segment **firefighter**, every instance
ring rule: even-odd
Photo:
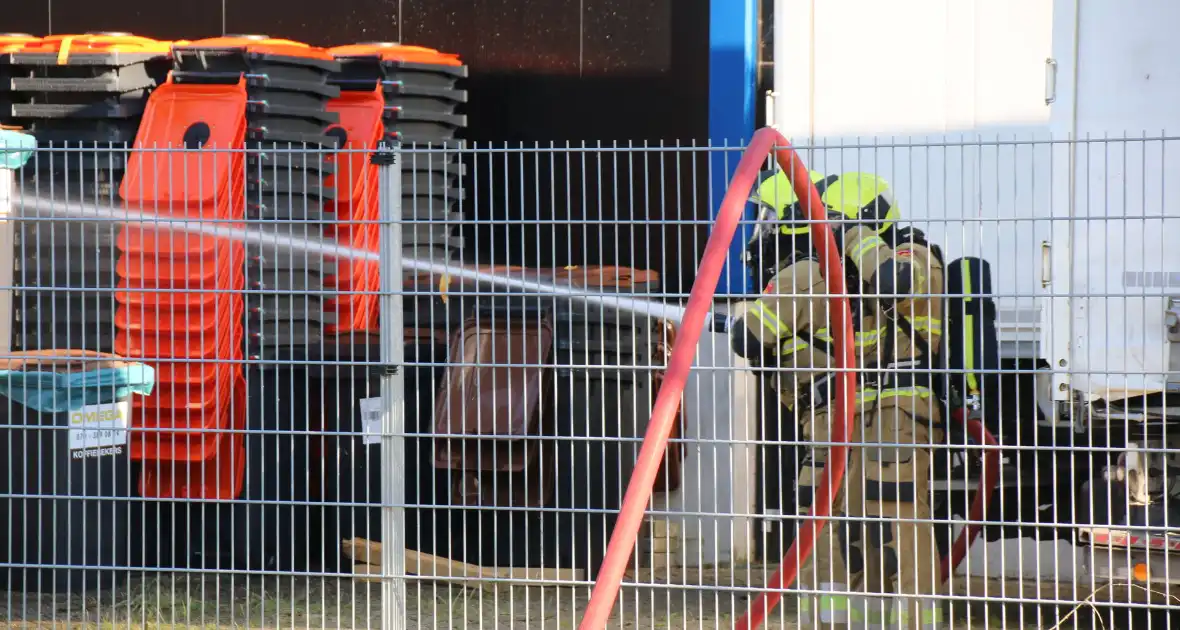
[[[941,298],[929,296],[943,292],[940,255],[916,229],[895,226],[900,211],[884,179],[869,173],[847,173],[838,177],[812,178],[831,217],[838,247],[844,255],[858,369],[854,430],[844,485],[838,493],[830,521],[798,576],[800,624],[847,628],[941,628],[941,603],[935,598],[942,590],[928,491],[932,444],[941,438],[939,404],[932,391],[929,372],[940,337]],[[804,442],[814,443],[800,468],[797,491],[801,508],[808,508],[826,461],[832,435],[830,403],[836,393],[826,288],[814,250],[796,246],[748,309],[730,325],[734,352],[765,368],[776,369],[779,396],[799,422]],[[801,216],[798,206],[782,216]]]
[[[752,270],[757,286],[763,286],[783,267],[782,262],[794,258],[799,252],[810,250],[810,229],[789,179],[783,171],[766,171],[760,177],[750,201],[758,206],[763,216],[768,214],[774,218],[773,227],[765,231],[759,230],[748,244],[745,259],[747,266]],[[813,185],[823,186],[824,175],[812,170],[809,174]]]
[[[759,379],[761,414],[761,434],[768,442],[761,447],[760,470],[767,482],[762,507],[766,514],[779,514],[781,519],[767,538],[765,552],[772,557],[780,556],[793,541],[798,523],[799,508],[795,488],[795,475],[806,451],[799,446],[798,423],[792,410],[784,405],[773,402],[777,394],[777,370],[755,370]],[[763,287],[792,260],[811,251],[810,226],[806,221],[807,217],[786,174],[775,169],[761,173],[750,201],[758,207],[761,220],[746,249],[745,262],[752,273],[757,286]],[[817,171],[809,171],[810,182],[823,190],[825,176]]]

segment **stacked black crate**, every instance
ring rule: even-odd
[[[127,160],[127,150],[134,141],[150,93],[168,76],[171,43],[120,33],[89,33],[48,37],[8,46],[0,64],[0,104],[0,122],[27,130],[37,138],[40,149],[22,171],[23,195],[114,204]],[[112,351],[114,338],[115,236],[118,225],[112,222],[67,222],[57,217],[26,212],[16,240],[16,283],[24,288],[15,298],[14,346],[26,350],[57,347]]]
[[[331,323],[324,311],[325,276],[332,274],[331,262],[323,257],[278,246],[283,240],[322,240],[325,226],[335,221],[330,202],[333,194],[325,182],[333,167],[326,162],[337,141],[325,132],[339,117],[327,110],[328,102],[339,94],[339,88],[328,84],[328,79],[340,66],[322,49],[262,35],[243,35],[201,40],[175,47],[174,82],[244,83],[248,98],[246,146],[246,221],[274,237],[275,246],[254,244],[247,245],[247,355],[254,358],[303,356],[321,344],[324,324]]]
[[[41,38],[25,33],[0,33],[0,124],[9,124],[11,117],[11,106],[12,102],[11,89],[11,82],[14,70],[11,64],[11,54],[23,51],[25,48],[41,43]]]
[[[463,146],[458,136],[466,126],[466,116],[456,112],[467,99],[466,91],[459,88],[459,82],[467,76],[467,69],[457,56],[426,48],[388,43],[365,43],[334,48],[329,50],[341,64],[341,72],[331,80],[344,89],[374,90],[379,84],[385,100],[385,141],[402,147],[401,207],[403,242],[403,255],[440,264],[460,256],[464,241],[461,235],[464,165],[459,158]],[[417,327],[417,322],[406,321],[407,327]]]
[[[410,257],[437,261],[459,256],[463,245],[461,204],[465,195],[462,184],[463,164],[457,160],[462,145],[455,136],[466,126],[466,116],[454,112],[458,105],[466,100],[466,92],[457,88],[457,81],[466,76],[466,67],[460,64],[457,57],[435,53],[421,58],[393,59],[383,62],[383,89],[386,100],[385,122],[387,139],[409,149],[402,163],[402,206],[404,254]]]

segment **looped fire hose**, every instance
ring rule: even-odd
[[[812,222],[812,237],[822,263],[821,272],[829,288],[829,311],[835,315],[832,330],[835,373],[834,417],[831,452],[814,497],[811,517],[801,530],[773,576],[735,628],[757,628],[781,599],[783,589],[793,584],[802,565],[810,555],[821,528],[825,525],[844,476],[854,417],[855,385],[852,320],[844,282],[843,257],[836,245],[822,202],[805,165],[783,136],[769,127],[756,132],[735,171],[708,242],[683,316],[681,329],[669,359],[665,379],[655,401],[649,425],[602,564],[580,630],[601,630],[606,626],[635,543],[700,338],[706,324],[715,331],[724,332],[724,322],[712,316],[711,305],[730,244],[760,168],[772,152],[780,168],[787,173]],[[971,509],[971,521],[978,521],[997,475],[998,454],[993,450],[987,452],[984,478]],[[971,524],[959,537],[951,554],[943,560],[942,571],[945,579],[965,554],[980,527]],[[996,444],[981,423],[969,419],[966,430],[978,441],[992,448]]]

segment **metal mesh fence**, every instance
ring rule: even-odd
[[[4,291],[6,336],[0,459],[0,621],[92,627],[573,627],[586,609],[679,329],[679,315],[710,232],[714,177],[739,161],[742,147],[644,146],[479,146],[324,152],[289,145],[222,150],[203,139],[201,149],[38,148],[21,168],[0,170]],[[830,531],[766,625],[795,628],[814,613],[821,624],[914,627],[1050,627],[1101,618],[1108,627],[1163,627],[1173,609],[1175,358],[1180,260],[1168,241],[1180,222],[1170,186],[1175,138],[1061,140],[1033,138],[797,147],[833,191],[858,172],[887,180],[898,227],[918,227],[939,252],[915,257],[909,239],[887,243],[922,279],[907,298],[889,301],[858,251],[848,251],[860,387],[881,397],[857,406],[852,461],[880,463],[852,467]],[[757,360],[739,338],[708,331],[701,340],[611,627],[730,628],[769,579],[807,514],[829,439],[830,407],[815,402],[822,376],[833,371],[822,337],[836,315],[776,272],[806,262],[782,231],[808,222],[772,213],[739,229],[738,248],[755,234],[774,244],[771,270],[755,280],[770,296],[718,293],[715,319],[757,327],[750,311],[769,307],[784,326]],[[999,481],[980,519],[968,518],[983,453],[999,451]],[[933,579],[959,532],[973,524],[983,531],[946,581]],[[956,408],[983,422],[1000,446],[985,449],[951,418]],[[790,206],[758,187],[750,210]],[[833,215],[832,222],[851,249],[855,222]],[[930,362],[911,365],[920,338],[933,341]],[[935,601],[936,617],[910,603]],[[920,332],[898,332],[898,317]]]

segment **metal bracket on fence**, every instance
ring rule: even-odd
[[[1180,342],[1180,298],[1174,297],[1168,298],[1168,307],[1165,313],[1165,325],[1167,336],[1169,342]]]
[[[397,148],[383,143],[371,156],[371,163],[381,167],[393,166],[398,163],[397,152]]]
[[[0,250],[3,254],[0,258],[0,286],[13,287],[15,260],[14,249],[16,229],[15,208],[13,201],[16,194],[15,172],[11,169],[0,166]],[[0,353],[7,355],[12,347],[13,297],[14,293],[11,288],[0,289]]]

